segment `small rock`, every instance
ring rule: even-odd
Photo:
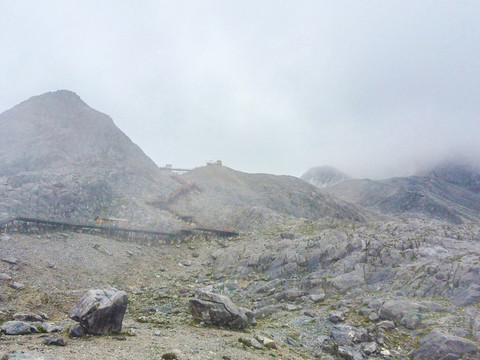
[[[178,359],[177,355],[174,353],[165,353],[162,355],[162,359],[169,360],[173,360]]]
[[[261,343],[260,345],[260,342],[253,338],[240,338],[239,341],[246,346],[251,347],[256,349],[260,349],[263,347]]]
[[[277,345],[275,341],[269,338],[262,336],[257,336],[257,340],[267,348],[272,349],[277,349]]]
[[[298,301],[304,296],[308,294],[304,291],[292,288],[281,292],[274,297],[278,301]]]
[[[37,333],[38,329],[34,326],[26,322],[20,321],[9,321],[4,323],[1,327],[1,331],[8,335],[16,335],[31,334],[32,332]]]
[[[349,360],[361,360],[365,359],[363,357],[358,351],[351,347],[345,346],[340,346],[337,351],[337,355],[342,359]]]
[[[44,331],[48,333],[60,332],[63,331],[63,327],[61,326],[50,323],[43,323],[38,325],[39,329]]]
[[[13,315],[13,318],[18,321],[31,322],[43,322],[44,320],[40,315],[28,313],[17,313]]]
[[[26,350],[15,350],[17,351],[12,351],[4,355],[1,359],[4,360],[61,360],[64,359],[53,355],[49,355],[42,353],[35,352]]]
[[[137,330],[133,328],[128,328],[127,331],[127,335],[130,336],[137,336]]]
[[[154,330],[154,333],[152,333],[156,336],[161,336],[162,335],[160,330]]]
[[[162,359],[169,360],[171,360],[180,359],[182,355],[182,352],[178,349],[173,349],[162,355]]]
[[[334,325],[333,329],[331,332],[330,337],[338,343],[342,345],[349,346],[358,343],[365,342],[369,341],[369,337],[368,332],[365,328],[358,327],[354,327],[349,325]]]
[[[48,345],[65,346],[66,346],[66,342],[63,338],[59,337],[48,337],[50,338],[46,338],[43,342],[43,344]]]
[[[9,275],[5,273],[0,273],[0,280],[9,281],[13,278]]]
[[[373,322],[375,322],[379,320],[379,316],[374,312],[372,312],[369,316],[369,320]]]
[[[362,350],[366,355],[370,355],[378,351],[378,348],[375,342],[371,342],[363,344],[362,349]]]
[[[53,263],[49,263],[48,266],[48,268],[55,269],[57,269],[57,266]]]
[[[266,317],[267,317],[281,310],[281,306],[279,305],[268,305],[263,307],[262,307],[254,311],[254,316],[256,319],[260,319]]]
[[[45,313],[41,312],[37,312],[37,314],[43,318],[44,320],[48,320],[49,318],[49,316]]]
[[[413,330],[417,328],[421,323],[421,315],[418,313],[407,313],[401,318],[400,323],[402,325],[408,329]]]
[[[25,288],[25,287],[22,283],[14,282],[13,283],[9,285],[12,288],[16,290],[21,290]]]
[[[1,261],[5,262],[12,265],[16,265],[18,264],[18,260],[15,258],[10,256],[8,257],[2,258]]]
[[[325,297],[325,293],[320,293],[318,294],[311,294],[310,296],[310,300],[311,300],[315,303],[322,301]]]
[[[345,320],[345,316],[344,316],[343,312],[339,311],[330,311],[327,315],[329,321],[333,323],[337,323],[342,322]]]
[[[389,330],[393,330],[395,327],[395,325],[393,321],[385,320],[387,321],[382,321],[377,324],[377,328],[380,330],[384,330],[388,331]]]

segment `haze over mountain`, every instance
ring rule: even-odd
[[[480,217],[480,169],[462,159],[455,161],[451,160],[443,162],[414,176],[393,178],[381,180],[359,179],[346,180],[330,186],[325,186],[325,190],[341,199],[387,214],[404,217],[423,217],[457,223],[465,221],[477,221]],[[320,181],[324,178],[320,177]]]
[[[316,219],[328,216],[341,219],[364,220],[358,208],[320,192],[314,187],[294,177],[240,173],[220,166],[210,166],[196,169],[182,176],[169,171],[161,171],[156,164],[116,126],[110,117],[91,108],[74,93],[65,89],[33,97],[0,115],[0,124],[3,130],[0,136],[0,193],[3,198],[0,209],[2,215],[34,215],[79,220],[91,220],[97,215],[126,218],[133,225],[153,226],[164,229],[187,227],[186,223],[180,220],[186,216],[194,218],[200,225],[222,228],[250,229],[255,226],[266,226],[267,222],[262,225],[262,219],[285,217]]]
[[[309,169],[306,173],[301,176],[301,180],[302,179],[317,187],[322,188],[327,186],[331,186],[342,182],[351,178],[349,175],[345,174],[331,166],[321,166]]]

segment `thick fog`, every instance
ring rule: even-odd
[[[222,159],[225,165],[241,171],[300,175],[312,166],[331,165],[353,176],[374,178],[409,174],[430,163],[455,154],[480,159],[480,1],[227,1],[3,1],[0,16],[0,113],[34,95],[59,89],[73,90],[90,106],[111,116],[117,125],[159,165],[167,163],[186,168],[200,166],[207,160]]]

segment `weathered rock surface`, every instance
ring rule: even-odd
[[[235,329],[244,329],[250,325],[254,318],[252,313],[246,309],[239,307],[232,302],[228,297],[212,293],[200,291],[196,295],[194,299],[190,300],[189,305],[190,312],[192,313],[193,317],[206,323],[218,326],[224,326]]]
[[[80,324],[87,334],[97,335],[120,332],[122,328],[122,324],[128,301],[126,293],[113,288],[108,288],[99,290],[89,290],[74,306],[69,312],[68,316],[72,319],[80,323]]]
[[[478,348],[476,344],[470,340],[455,336],[450,334],[444,333],[439,330],[434,330],[420,340],[420,348],[412,353],[413,360],[446,359],[468,359],[466,358],[476,359],[478,354]]]

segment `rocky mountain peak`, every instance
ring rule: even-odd
[[[26,171],[36,171],[48,168],[60,168],[76,166],[80,163],[101,161],[112,165],[119,164],[128,165],[137,169],[156,171],[156,166],[114,123],[110,117],[89,107],[76,93],[66,90],[60,90],[32,97],[0,115],[0,123],[2,130],[0,137],[0,175],[9,175]]]

